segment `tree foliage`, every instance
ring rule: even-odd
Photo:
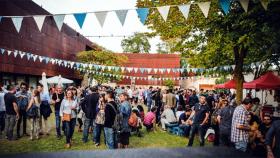
[[[82,62],[98,64],[102,65],[115,66],[120,66],[124,64],[127,60],[127,57],[123,55],[116,55],[116,54],[109,51],[104,50],[92,51],[94,50],[90,51],[83,51],[78,53],[77,56],[78,61]],[[100,84],[105,83],[111,81],[118,81],[121,79],[117,77],[99,75],[97,74],[87,74],[92,77],[100,83]],[[115,75],[119,75],[122,73],[119,71],[110,71],[107,69],[103,70],[105,71],[102,70],[102,72]],[[101,72],[101,70],[95,70],[93,71],[100,72]]]
[[[160,35],[163,40],[177,38],[178,42],[174,49],[181,52],[183,57],[187,58],[189,64],[193,67],[210,68],[223,65],[235,65],[235,68],[233,72],[234,78],[237,83],[237,98],[239,102],[242,97],[242,88],[244,68],[243,68],[244,64],[248,64],[255,62],[273,61],[279,65],[278,61],[280,33],[280,1],[271,1],[267,11],[264,10],[259,0],[250,0],[248,12],[246,13],[241,6],[238,1],[232,2],[231,8],[229,14],[224,14],[220,8],[218,1],[211,1],[211,5],[208,18],[204,18],[203,14],[197,5],[192,5],[188,19],[186,21],[176,6],[172,7],[168,19],[165,23],[156,10],[152,10],[147,21],[148,26],[155,31],[155,33]],[[138,0],[137,5],[143,7],[169,5],[176,5],[189,2],[191,2],[186,0],[172,0],[160,1],[156,4],[151,2]],[[194,2],[202,2],[198,0]]]
[[[173,89],[175,85],[175,81],[168,79],[169,80],[165,80],[163,84],[165,86],[169,88],[169,89]]]
[[[149,42],[148,37],[145,33],[135,33],[134,35],[122,40],[121,45],[123,49],[124,52],[133,53],[149,53],[151,46]]]

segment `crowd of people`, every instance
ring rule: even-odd
[[[44,87],[39,83],[35,89],[28,88],[27,83],[21,83],[19,87],[11,85],[1,88],[0,93],[0,135],[4,134],[8,140],[15,140],[19,139],[23,136],[29,136],[31,140],[40,139],[40,135],[49,135],[51,130],[49,117],[54,113],[55,119],[56,135],[59,140],[65,137],[65,147],[70,148],[73,143],[73,138],[76,126],[78,126],[77,132],[82,132],[83,136],[82,141],[86,144],[89,140],[89,134],[92,133],[92,140],[97,147],[101,144],[100,140],[102,129],[104,132],[105,145],[110,149],[125,148],[129,147],[129,137],[134,131],[140,137],[142,125],[149,132],[159,128],[163,131],[167,131],[169,128],[178,127],[183,131],[183,135],[188,138],[187,147],[192,146],[196,135],[198,133],[200,146],[204,146],[206,140],[212,141],[214,146],[224,146],[233,147],[240,151],[251,151],[256,155],[265,155],[279,157],[280,153],[280,121],[274,121],[270,115],[263,114],[261,109],[260,100],[249,96],[244,99],[241,105],[236,104],[235,94],[201,90],[197,95],[196,90],[186,89],[168,89],[163,91],[159,88],[150,87],[148,88],[132,88],[129,86],[104,87],[106,86],[82,87],[78,87],[70,86],[64,89],[61,85],[50,88],[49,91],[44,91]],[[30,130],[27,134],[27,123],[29,119]],[[16,126],[16,137],[13,136],[13,131]]]

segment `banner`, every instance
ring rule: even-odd
[[[128,11],[129,10],[116,10],[115,12],[119,20],[122,25],[123,26],[125,22]]]
[[[202,2],[198,3],[198,5],[199,7],[203,13],[206,19],[208,16],[209,11],[211,3],[212,2]]]
[[[54,15],[53,17],[59,31],[61,31],[61,27],[62,28],[65,16],[66,15]]]
[[[18,33],[20,32],[21,27],[23,19],[23,17],[13,17],[11,18],[14,25]]]
[[[35,22],[40,32],[41,32],[44,22],[46,16],[42,15],[43,16],[33,16]]]
[[[169,12],[170,6],[163,6],[161,7],[157,7],[158,11],[162,17],[165,22],[167,21],[168,14]]]
[[[102,11],[104,12],[96,12],[95,15],[101,27],[103,27],[107,14],[107,11]]]
[[[75,13],[77,14],[73,14],[80,28],[82,28],[83,25],[87,14],[85,13]]]
[[[140,20],[143,25],[144,25],[149,12],[149,8],[140,8],[136,9],[136,11]]]
[[[179,8],[179,9],[187,21],[189,13],[190,9],[190,5],[181,5],[177,7]]]

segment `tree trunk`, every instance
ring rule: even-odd
[[[236,101],[238,105],[240,105],[242,101],[243,97],[243,83],[244,79],[243,72],[244,59],[246,55],[246,50],[244,48],[240,48],[237,46],[235,46],[234,49],[235,67],[233,74],[233,79],[235,80],[236,84]]]

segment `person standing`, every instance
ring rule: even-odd
[[[117,131],[114,131],[113,126],[115,119],[116,116],[118,111],[118,107],[114,100],[114,92],[112,91],[107,91],[105,95],[105,98],[107,102],[105,108],[105,116],[104,129],[105,133],[106,145],[109,149],[114,149],[116,141],[115,140]]]
[[[95,125],[96,111],[99,100],[99,96],[98,89],[97,87],[92,87],[91,86],[90,91],[91,94],[86,96],[84,100],[82,101],[81,105],[82,109],[85,114],[84,126],[83,135],[83,141],[85,144],[88,140],[88,136],[90,127],[92,127],[94,132]],[[94,134],[93,132],[93,136],[92,140],[94,141]]]
[[[121,148],[128,148],[129,142],[130,132],[130,128],[128,123],[131,113],[131,106],[129,102],[128,101],[128,94],[126,93],[122,93],[120,96],[120,103],[121,101],[120,109],[120,113],[121,113],[123,117],[122,124],[122,128],[120,132],[120,141],[118,147]]]
[[[6,135],[8,140],[13,140],[13,130],[15,126],[16,122],[19,118],[19,112],[15,95],[14,95],[16,91],[15,87],[12,85],[8,85],[7,87],[8,91],[9,92],[4,95],[4,99],[6,111],[6,117],[5,121],[6,129]]]
[[[39,116],[40,118],[39,113],[40,112],[39,110],[41,102],[40,95],[39,91],[35,89],[36,90],[33,90],[32,94],[32,98],[30,100],[29,104],[27,108],[27,111],[32,110],[32,116],[28,116],[30,117],[31,128],[30,133],[30,140],[33,140],[34,138],[34,134],[37,140],[39,139]]]
[[[148,87],[150,88],[146,90],[145,96],[147,104],[148,109],[148,113],[151,109],[152,103],[152,91],[153,87]]]
[[[224,102],[224,104],[220,112],[217,117],[218,125],[219,123],[220,139],[220,144],[224,146],[230,146],[231,144],[231,133],[232,119],[235,108],[235,106],[233,105],[229,105],[228,102]]]
[[[193,117],[194,115],[193,122],[190,133],[190,138],[188,144],[189,147],[193,145],[193,141],[196,133],[197,133],[198,131],[199,135],[200,146],[204,146],[204,137],[206,132],[206,128],[209,116],[210,111],[208,106],[206,102],[206,98],[204,95],[200,95],[200,98],[199,103],[197,103],[194,107],[194,109],[192,115]]]
[[[95,130],[94,140],[95,142],[95,146],[99,146],[100,144],[100,140],[101,132],[104,127],[105,117],[105,110],[104,112],[105,106],[105,94],[103,93],[100,95],[97,113],[95,121],[96,125]]]
[[[198,102],[199,104],[199,100],[196,94],[195,90],[192,90],[190,94],[189,100],[189,104],[190,108],[191,108],[197,104]]]
[[[74,95],[72,91],[71,90],[67,90],[66,94],[66,98],[62,100],[60,108],[60,117],[62,117],[63,125],[64,123],[65,127],[66,141],[65,148],[70,148],[71,146],[72,138],[74,131],[76,123],[77,109],[77,103],[74,99]]]
[[[5,94],[1,86],[0,87],[0,136],[2,136],[2,134],[5,128],[5,116],[6,110],[5,106],[4,97]]]
[[[20,132],[21,127],[21,123],[23,124],[23,128],[22,129],[23,131],[23,135],[29,135],[26,133],[26,129],[27,117],[26,110],[28,106],[30,98],[30,95],[27,90],[27,84],[23,82],[20,85],[20,91],[17,92],[16,95],[19,112],[19,120],[17,122],[17,138],[19,138],[21,137]]]
[[[172,89],[168,89],[170,90],[167,90],[167,93],[165,103],[167,107],[171,108],[174,113],[175,116],[176,101],[176,98],[174,94],[172,93]]]
[[[62,87],[63,86],[57,85],[56,90],[56,91],[52,96],[52,102],[54,103],[55,115],[56,131],[56,133],[57,139],[61,139],[62,135],[61,134],[61,120],[60,116],[59,112],[60,114],[60,109],[61,103],[64,98],[64,93]]]
[[[41,104],[40,107],[40,117],[39,122],[40,126],[40,130],[39,134],[43,135],[45,131],[46,136],[47,135],[49,135],[50,129],[48,121],[48,118],[52,112],[50,106],[51,100],[49,94],[49,92],[44,92],[42,84],[38,84],[37,87],[37,89],[40,93]],[[43,120],[44,122],[44,130],[43,127]]]
[[[270,128],[267,133],[265,138],[265,142],[267,149],[267,158],[280,158],[280,120],[276,120],[278,121],[273,122]],[[273,147],[273,141],[275,145],[274,149]]]
[[[252,99],[248,98],[245,98],[242,103],[243,104],[235,108],[232,119],[231,136],[231,140],[234,144],[236,149],[240,151],[246,152],[248,143],[249,141],[249,132],[251,128],[250,127],[248,118],[249,112],[249,111],[253,105],[252,104]]]

